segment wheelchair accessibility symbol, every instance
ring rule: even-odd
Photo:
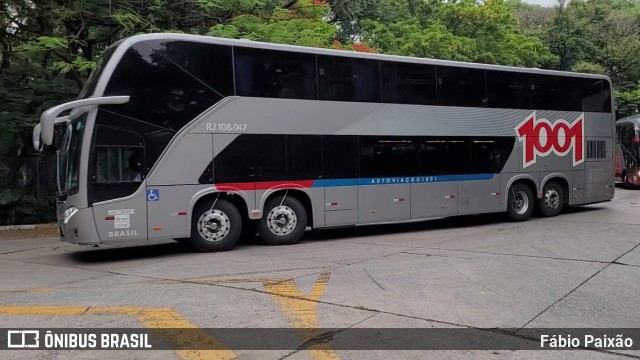
[[[159,201],[159,189],[147,189],[146,194],[148,202],[149,201]]]

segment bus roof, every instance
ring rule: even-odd
[[[640,125],[640,114],[635,114],[630,116],[622,118],[617,120],[616,123],[618,125],[625,123],[629,123],[633,124]]]
[[[388,55],[350,51],[290,45],[269,43],[244,39],[234,39],[220,38],[208,36],[173,33],[152,33],[150,34],[135,35],[117,42],[113,45],[123,44],[127,47],[142,41],[159,40],[187,41],[205,43],[252,48],[275,50],[324,55],[392,61],[448,66],[452,66],[472,68],[478,68],[488,70],[521,72],[525,73],[540,74],[604,79],[611,84],[609,76],[592,74],[521,67],[476,63],[434,59],[392,55]]]

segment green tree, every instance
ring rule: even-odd
[[[510,7],[501,0],[488,0],[483,2],[468,0],[461,1],[437,1],[423,2],[416,6],[415,16],[394,22],[389,23],[373,20],[362,21],[362,38],[367,40],[382,52],[404,55],[520,66],[541,66],[551,61],[553,57],[547,48],[538,38],[524,34],[519,29]]]
[[[323,20],[328,14],[329,6],[323,2],[306,0],[300,0],[285,6],[269,7],[270,11],[263,11],[259,13],[242,13],[230,19],[228,23],[217,24],[209,29],[207,35],[232,38],[243,38],[260,41],[318,47],[328,47],[337,34],[337,28]]]

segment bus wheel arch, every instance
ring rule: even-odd
[[[268,244],[277,245],[288,245],[297,243],[301,238],[310,222],[312,217],[311,208],[311,202],[309,197],[305,192],[294,189],[277,190],[270,194],[264,203],[262,217],[257,223],[258,232],[261,236]]]
[[[563,209],[569,202],[569,189],[568,182],[565,177],[555,176],[556,177],[551,177],[545,180],[542,186],[541,196],[538,200],[537,209],[539,214],[545,217],[552,217],[561,213]]]
[[[512,221],[525,221],[529,219],[533,213],[535,200],[534,192],[535,184],[531,179],[524,178],[515,181],[508,187],[507,202],[507,214]]]

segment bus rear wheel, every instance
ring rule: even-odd
[[[564,206],[564,192],[562,187],[557,183],[552,181],[548,181],[545,185],[543,189],[543,193],[542,198],[538,200],[538,208],[541,215],[545,217],[552,217],[560,214]]]
[[[531,217],[534,207],[533,193],[529,187],[522,183],[516,183],[511,186],[508,196],[507,213],[509,217],[512,221],[523,221],[527,220]]]
[[[306,228],[307,222],[307,214],[304,207],[295,197],[289,196],[276,196],[268,201],[265,205],[263,218],[259,220],[257,225],[259,233],[266,243],[274,245],[288,245],[297,243],[301,238]]]
[[[632,177],[631,175],[625,172],[623,172],[622,178],[624,182],[624,188],[630,190],[636,189],[637,188],[636,185],[633,184]]]
[[[193,247],[202,252],[226,251],[232,248],[236,243],[240,236],[242,228],[242,218],[237,208],[231,203],[223,199],[211,199],[204,202],[197,207],[193,214],[192,223],[192,228],[190,241]]]

